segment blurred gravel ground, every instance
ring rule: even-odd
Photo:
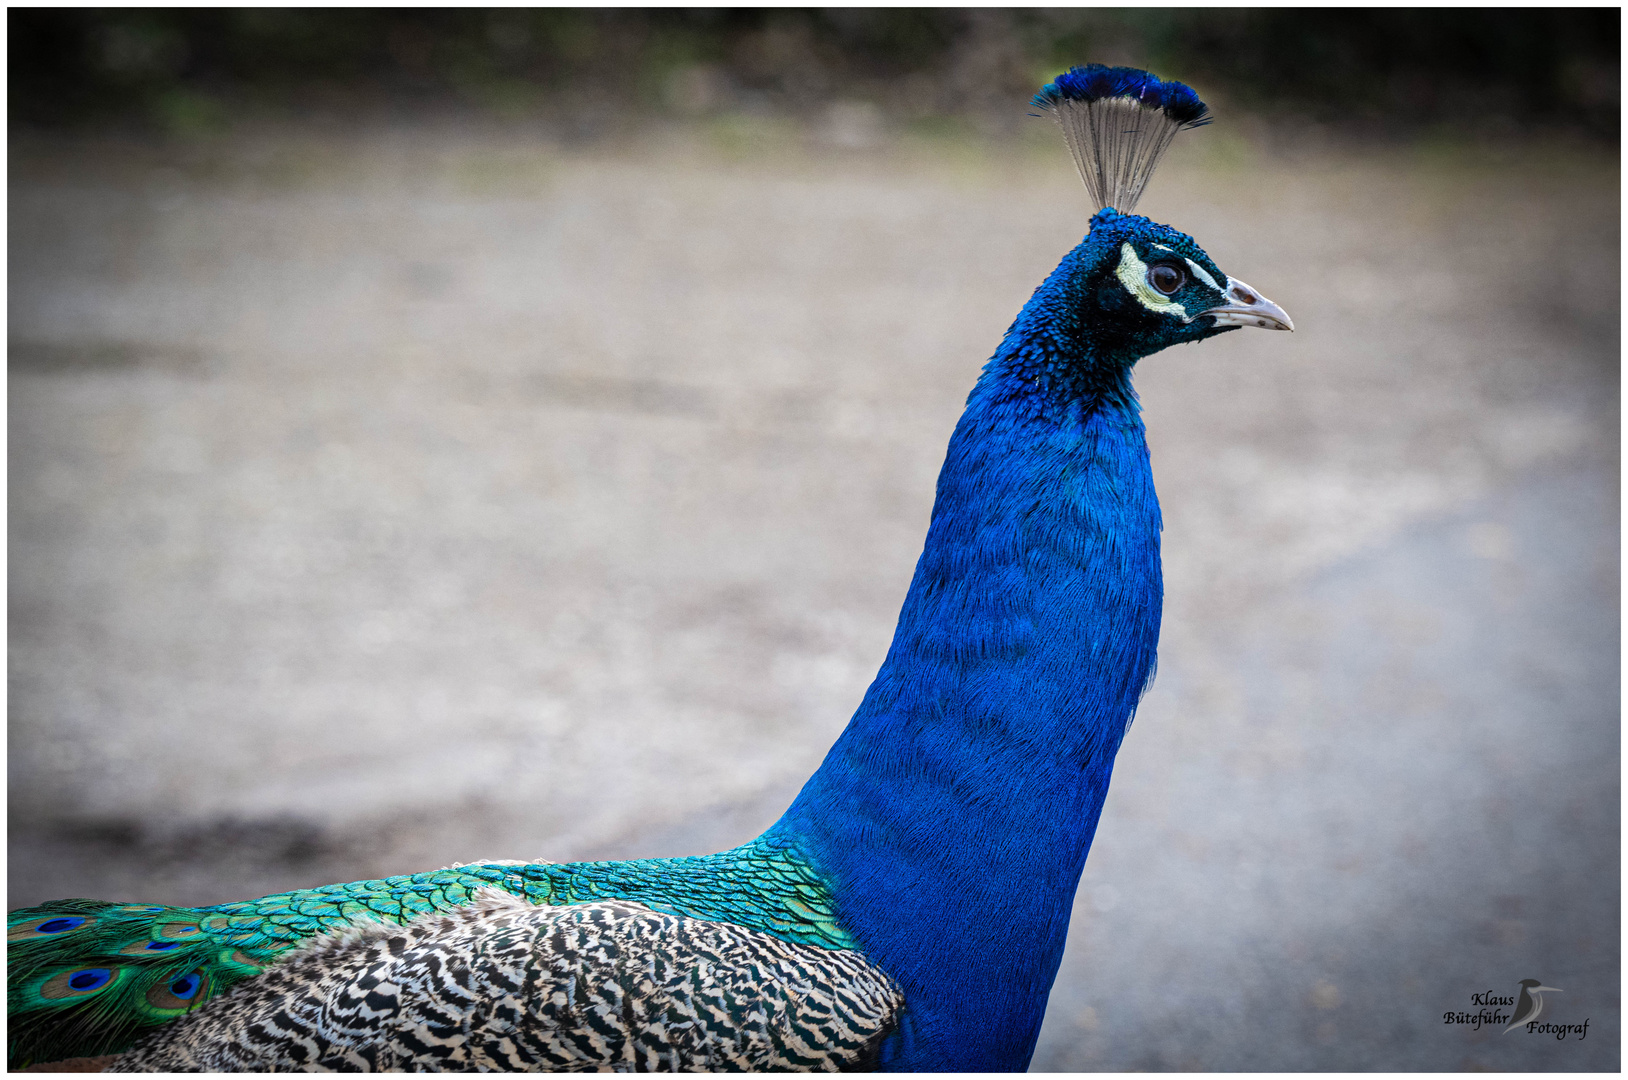
[[[714,851],[772,822],[841,728],[883,655],[924,531],[943,447],[974,375],[1030,291],[1084,231],[1089,208],[1050,130],[1008,146],[731,122],[596,149],[431,126],[335,134],[272,130],[183,147],[13,138],[10,177],[10,906],[73,894],[194,904],[488,857],[590,858]],[[1123,748],[1035,1065],[1039,1069],[1619,1069],[1619,177],[1616,156],[1538,146],[1497,157],[1423,148],[1263,147],[1217,126],[1184,139],[1143,205],[1294,314],[1295,336],[1246,332],[1146,360],[1138,376],[1165,510],[1168,599],[1160,676]],[[1512,994],[1525,976],[1556,986],[1545,1019],[1592,1023],[1585,1041],[1443,1025],[1479,991]]]

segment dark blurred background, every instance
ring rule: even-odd
[[[1295,334],[1240,333],[1147,359],[1136,372],[1163,511],[1166,596],[1159,674],[1121,751],[1034,1064],[1040,1070],[1600,1070],[1620,1068],[1620,13],[1616,10],[179,10],[11,9],[8,207],[8,900],[13,907],[71,895],[194,905],[488,858],[615,859],[719,851],[774,821],[841,729],[884,655],[920,546],[945,445],[973,379],[1022,302],[1084,232],[1091,209],[1051,121],[1029,116],[1033,91],[1069,63],[1127,63],[1194,84],[1218,122],[1177,140],[1138,211],[1191,233],[1218,262],[1292,312]],[[1545,1018],[1593,1024],[1585,1042],[1443,1024],[1443,1013],[1532,976],[1555,988]]]
[[[642,114],[764,109],[809,112],[839,98],[863,100],[906,119],[961,117],[1014,124],[1010,103],[1081,57],[1176,72],[1257,112],[1299,114],[1349,127],[1405,134],[1443,125],[1470,132],[1559,127],[1613,139],[1620,123],[1618,9],[1060,9],[351,9],[12,9],[9,19],[11,122],[45,126],[122,122],[181,132],[203,131],[245,114],[353,115],[441,106],[547,119],[585,135],[615,129]]]

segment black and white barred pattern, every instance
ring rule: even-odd
[[[841,1070],[868,1067],[903,1003],[897,985],[858,952],[799,945],[735,925],[659,913],[639,904],[616,900],[569,906],[533,906],[506,893],[487,891],[468,907],[424,917],[402,927],[366,924],[320,940],[145,1039],[108,1071],[292,1070],[519,1071]]]

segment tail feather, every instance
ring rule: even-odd
[[[182,1016],[316,936],[367,921],[401,924],[423,914],[469,903],[478,888],[496,885],[544,900],[553,889],[546,874],[527,879],[508,866],[476,865],[418,874],[326,886],[204,908],[125,904],[85,899],[64,900],[9,912],[7,954],[8,1067],[122,1052],[153,1027]]]
[[[229,985],[259,972],[277,950],[228,948],[199,927],[199,912],[187,909],[76,899],[15,911],[8,918],[8,962],[9,1066],[13,1068],[70,1057],[116,1053],[128,1047],[146,1029],[185,1014]]]

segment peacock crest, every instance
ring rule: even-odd
[[[1125,214],[1133,212],[1157,166],[1178,132],[1210,123],[1209,109],[1191,88],[1180,82],[1166,81],[1139,69],[1094,64],[1071,68],[1037,92],[1031,103],[1056,118],[1081,176],[1098,209],[1112,207]]]

